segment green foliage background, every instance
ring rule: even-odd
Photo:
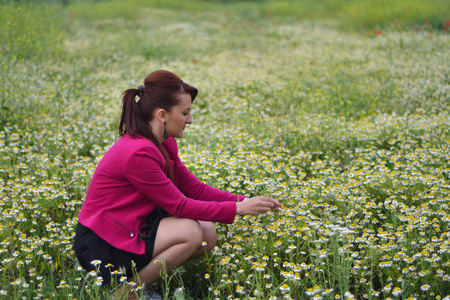
[[[0,294],[12,299],[29,298],[93,299],[107,297],[107,291],[96,286],[94,279],[77,269],[72,247],[76,218],[96,164],[115,139],[121,92],[139,83],[152,69],[170,69],[201,90],[194,106],[194,123],[179,142],[182,159],[200,179],[219,188],[249,195],[271,194],[284,202],[280,214],[238,218],[233,226],[217,225],[219,242],[213,254],[185,265],[185,275],[176,275],[166,293],[173,296],[175,287],[183,286],[186,298],[259,298],[281,297],[301,299],[310,293],[329,299],[354,297],[373,299],[393,297],[395,288],[402,289],[401,297],[443,298],[450,293],[448,213],[450,185],[449,128],[449,1],[383,1],[199,1],[163,0],[103,1],[1,1],[0,6],[0,95],[0,212]]]

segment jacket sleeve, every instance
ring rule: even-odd
[[[167,167],[163,157],[157,148],[151,147],[141,147],[134,152],[130,157],[127,162],[126,168],[127,178],[135,188],[139,190],[144,196],[153,201],[159,205],[172,215],[182,218],[187,218],[206,221],[213,221],[231,224],[234,220],[236,213],[236,204],[232,202],[221,202],[215,201],[207,202],[186,197],[172,182],[166,175],[165,171]]]
[[[205,201],[217,201],[222,202],[227,201],[236,202],[244,200],[244,196],[230,193],[210,186],[200,181],[196,176],[191,173],[188,169],[182,162],[177,155],[178,177],[178,187],[182,193],[189,197]]]

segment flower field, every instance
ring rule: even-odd
[[[169,69],[200,90],[192,109],[194,121],[178,141],[182,160],[199,179],[218,188],[247,195],[272,195],[282,203],[282,210],[261,216],[237,217],[233,225],[216,224],[219,240],[214,250],[204,258],[186,263],[159,283],[165,297],[180,299],[450,299],[450,82],[449,33],[425,23],[409,28],[348,31],[338,26],[339,20],[301,19],[295,16],[262,14],[234,3],[203,10],[144,6],[119,1],[87,3],[74,1],[68,4],[1,4],[0,70],[1,74],[0,141],[0,299],[109,299],[109,289],[97,285],[100,279],[79,269],[72,247],[77,218],[90,179],[100,158],[116,139],[121,93],[128,88],[136,88],[149,72],[158,69]]]

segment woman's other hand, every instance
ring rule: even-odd
[[[236,202],[237,210],[236,214],[241,216],[248,215],[257,215],[265,213],[273,209],[278,211],[281,205],[278,201],[272,198],[263,196],[255,196],[257,197],[247,198],[244,202]]]

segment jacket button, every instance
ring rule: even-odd
[[[134,237],[134,233],[132,233],[131,232],[130,237]]]

